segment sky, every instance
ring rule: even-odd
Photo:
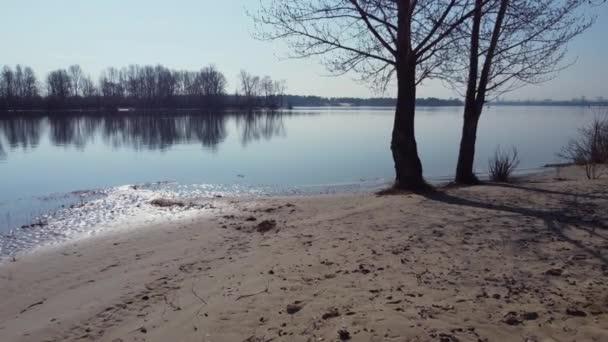
[[[286,58],[289,51],[283,42],[266,42],[253,39],[253,23],[246,11],[254,12],[259,4],[257,0],[38,0],[0,0],[0,38],[3,46],[0,52],[0,65],[30,65],[41,79],[51,70],[79,63],[85,72],[96,78],[103,69],[110,66],[120,67],[132,64],[161,64],[174,69],[195,70],[212,63],[225,74],[229,82],[228,92],[236,90],[237,76],[241,69],[260,75],[269,75],[274,79],[287,80],[288,93],[304,95],[369,97],[374,96],[394,96],[394,88],[381,95],[356,80],[356,75],[330,76],[318,59],[295,60]],[[555,79],[542,85],[529,86],[503,96],[507,99],[568,99],[584,96],[591,98],[602,96],[608,98],[608,4],[597,10],[598,18],[597,24],[569,45],[569,58],[576,59],[576,64],[563,72]],[[418,89],[418,97],[458,97],[457,93],[438,82],[428,81]]]

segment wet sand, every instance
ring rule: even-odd
[[[424,195],[406,194],[387,196],[356,194],[272,198],[257,200],[218,198],[209,201],[216,208],[198,217],[106,235],[23,256],[0,266],[0,341],[335,341],[342,340],[363,341],[608,341],[608,179],[585,181],[579,171],[569,170],[537,176],[512,184],[485,185],[465,188],[441,188],[436,193]]]

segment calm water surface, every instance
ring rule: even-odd
[[[188,112],[166,113],[67,114],[61,115],[25,114],[0,117],[0,233],[35,220],[38,215],[79,200],[83,197],[96,197],[95,193],[71,193],[80,190],[104,189],[129,184],[168,182],[175,188],[186,189],[196,188],[199,195],[227,192],[275,193],[335,190],[342,191],[366,189],[390,182],[393,177],[393,167],[389,145],[394,110],[388,108],[305,108],[296,110],[270,113],[196,113]],[[497,145],[519,148],[522,169],[535,169],[547,163],[560,161],[556,155],[579,128],[594,117],[593,111],[583,108],[551,107],[493,107],[486,110],[481,119],[478,138],[476,168],[479,173],[486,172],[488,158]],[[450,178],[455,165],[462,119],[462,108],[418,108],[416,127],[418,143],[426,177],[434,182]]]

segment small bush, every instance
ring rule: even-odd
[[[498,146],[495,152],[493,157],[489,159],[489,175],[491,180],[498,182],[508,182],[512,173],[516,170],[520,162],[518,157],[518,153],[517,149],[513,146],[511,153],[502,150],[500,146]]]
[[[605,115],[604,117],[597,117],[590,123],[579,130],[579,135],[576,139],[572,139],[560,154],[561,157],[583,168],[588,179],[598,179],[602,174],[599,169],[608,162],[608,119]]]

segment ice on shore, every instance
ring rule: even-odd
[[[266,195],[294,195],[365,191],[376,188],[383,183],[377,182],[367,182],[325,185],[275,187],[265,186],[196,184],[186,185],[168,182],[159,182],[134,185],[128,185],[92,191],[82,191],[45,196],[44,201],[57,201],[59,208],[59,199],[65,200],[68,195],[84,199],[82,201],[39,216],[27,225],[13,229],[6,234],[0,234],[0,262],[8,260],[19,253],[39,247],[52,245],[100,234],[105,232],[120,231],[148,225],[157,224],[183,218],[187,215],[197,215],[209,208],[210,199],[218,196],[247,197]],[[156,199],[163,199],[169,201],[181,201],[184,205],[157,206],[151,203]]]
[[[39,247],[53,245],[67,241],[96,235],[105,232],[128,229],[140,226],[172,221],[190,215],[200,214],[202,210],[210,209],[209,199],[223,194],[228,190],[211,185],[198,185],[184,186],[168,183],[154,183],[139,185],[129,185],[94,191],[95,198],[78,203],[38,217],[30,224],[17,228],[12,229],[9,233],[0,235],[0,261],[10,259],[18,253]],[[151,204],[155,199],[178,200],[185,205],[173,205],[162,207]],[[231,195],[238,193],[244,193],[255,194],[255,191],[240,189],[231,189]],[[52,201],[52,196],[47,199]]]

